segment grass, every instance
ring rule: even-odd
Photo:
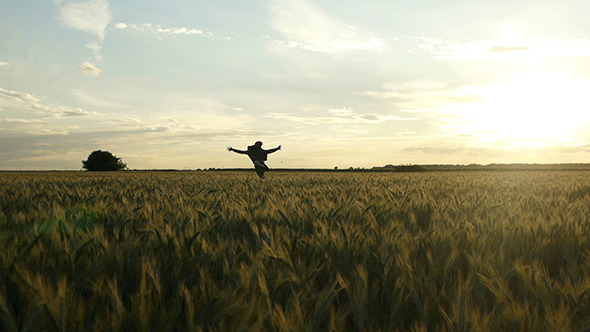
[[[0,331],[201,331],[355,331],[578,331],[590,326],[590,172],[546,172],[420,173],[269,173],[268,179],[260,180],[252,173],[228,172],[0,173]]]

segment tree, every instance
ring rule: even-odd
[[[124,169],[127,167],[125,163],[122,162],[120,158],[118,158],[109,152],[107,151],[96,150],[91,153],[86,161],[82,161],[84,169],[91,171],[115,171]]]

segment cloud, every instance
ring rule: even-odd
[[[455,155],[465,153],[466,148],[460,147],[414,147],[410,148],[404,148],[403,151],[414,153],[418,152],[430,155],[447,154],[451,154]]]
[[[160,137],[188,137],[197,136],[204,132],[211,133],[217,131],[221,133],[235,131],[236,135],[249,127],[248,125],[251,121],[249,117],[245,115],[228,115],[223,112],[218,112],[202,110],[198,112],[174,111],[175,105],[169,103],[169,112],[164,116],[158,116],[151,118],[138,118],[134,117],[120,118],[114,118],[107,120],[110,125],[120,130],[138,129],[150,129],[159,128],[165,135]]]
[[[99,42],[93,42],[85,45],[88,49],[92,50],[93,53],[96,60],[96,61],[101,62],[103,62],[103,57],[100,51],[101,51],[102,47]]]
[[[62,118],[69,117],[77,117],[93,115],[98,115],[98,113],[93,111],[85,111],[79,108],[75,109],[77,110],[69,110],[57,112],[55,113],[56,117]]]
[[[80,108],[75,109],[71,109],[66,107],[58,107],[57,109],[37,104],[31,106],[32,113],[44,115],[42,114],[49,114],[52,118],[59,119],[75,117],[91,116],[91,115],[95,116],[100,115],[96,112],[92,111],[85,111]]]
[[[448,160],[457,160],[457,157],[476,157],[476,160],[484,160],[491,161],[495,158],[499,159],[504,162],[508,159],[517,162],[522,159],[525,162],[539,162],[543,163],[550,162],[554,162],[550,155],[558,155],[561,157],[590,152],[590,145],[585,144],[577,145],[563,145],[557,144],[555,145],[546,145],[535,147],[523,147],[515,149],[511,148],[471,146],[426,146],[406,148],[402,149],[404,152],[408,152],[412,154],[418,154],[441,157],[448,156],[452,158]],[[551,157],[546,160],[541,159],[544,157]]]
[[[124,108],[133,109],[134,106],[124,104],[119,102],[106,100],[94,97],[87,94],[79,90],[74,90],[69,94],[78,98],[78,100],[86,104],[93,106],[112,108]]]
[[[0,66],[5,66],[9,64],[6,62],[0,61]]]
[[[437,109],[451,105],[468,104],[482,100],[475,87],[467,86],[456,86],[449,82],[434,80],[415,80],[413,81],[384,84],[381,90],[366,90],[359,94],[376,99],[391,99],[395,105],[403,111],[408,111],[413,112]]]
[[[328,111],[329,113],[335,116],[349,116],[353,114],[353,112],[351,108],[346,107],[344,108],[329,109]]]
[[[368,37],[359,35],[354,27],[345,24],[329,17],[318,8],[308,1],[302,0],[282,1],[284,0],[272,0],[270,8],[272,19],[271,24],[274,29],[287,39],[283,40],[270,39],[273,43],[294,48],[300,48],[309,51],[331,53],[354,50],[379,50],[383,48],[384,44],[382,40],[376,37]]]
[[[138,119],[134,118],[126,118],[122,119],[110,119],[109,122],[117,126],[119,126],[125,128],[137,128],[141,126],[142,126],[142,122]]]
[[[83,72],[87,74],[93,75],[95,76],[101,73],[101,70],[99,69],[94,65],[88,62],[84,62],[77,68],[82,72]]]
[[[378,115],[374,114],[362,114],[364,115],[359,115],[359,117],[357,118],[370,122],[381,122],[382,118]]]
[[[108,24],[111,22],[112,18],[109,8],[109,4],[107,0],[89,0],[91,1],[79,2],[69,2],[62,5],[61,1],[57,2],[60,15],[59,18],[61,24],[68,28],[85,31],[98,37],[100,42],[104,41],[105,30]]]
[[[488,49],[488,52],[497,53],[511,52],[520,51],[524,51],[529,50],[531,49],[527,47],[511,46],[493,46]]]
[[[198,125],[193,124],[197,121],[192,121],[186,118],[157,117],[145,119],[129,118],[109,119],[108,123],[112,125],[113,129],[109,131],[110,141],[133,145],[135,144],[144,145],[148,142],[155,145],[174,145],[180,148],[183,146],[192,146],[196,144],[200,144],[204,141],[243,141],[245,137],[252,139],[262,136],[267,137],[275,135],[264,132],[257,131],[253,132],[243,126],[244,121],[237,121],[235,125],[231,123],[233,119],[218,115],[210,114],[204,116],[211,119],[204,119],[205,125],[199,121]],[[151,138],[146,142],[146,137]],[[156,140],[152,139],[157,136]]]
[[[163,117],[156,117],[155,119],[141,120],[134,118],[112,119],[108,121],[121,131],[129,130],[131,129],[139,131],[143,131],[146,133],[176,133],[194,129],[190,126],[184,125],[182,122],[175,119]]]
[[[360,136],[364,136],[369,134],[369,130],[365,128],[360,128],[353,126],[334,125],[329,127],[329,129],[344,135],[352,135],[357,137]]]
[[[413,80],[415,81],[410,81],[398,83],[388,83],[384,84],[382,90],[368,90],[361,93],[363,95],[379,99],[401,99],[416,98],[412,96],[421,93],[430,93],[445,92],[449,87],[449,83],[441,81],[431,80]]]
[[[59,112],[49,107],[40,104],[34,103],[36,104],[31,105],[29,111],[30,112],[36,114],[42,115],[49,114],[53,116],[59,113]]]
[[[42,123],[46,122],[44,120],[36,119],[0,119],[0,121],[10,123],[18,123],[25,124],[38,123]]]
[[[79,108],[73,110],[70,108],[61,106],[51,107],[41,104],[41,98],[32,94],[0,88],[0,104],[4,104],[8,103],[9,107],[30,113],[41,115],[49,115],[54,118],[61,118],[85,116],[98,115],[98,113],[91,111],[85,111]],[[16,106],[24,103],[25,107]]]
[[[97,61],[102,62],[102,56],[100,52],[103,47],[99,44],[104,41],[106,28],[112,20],[112,16],[109,8],[109,4],[107,0],[91,0],[83,2],[69,2],[63,5],[61,0],[54,0],[59,10],[60,15],[58,18],[61,24],[66,27],[71,29],[84,31],[98,37],[98,41],[86,45],[93,53]]]
[[[27,134],[34,135],[43,136],[48,135],[55,136],[53,135],[65,136],[69,135],[69,131],[66,129],[56,129],[43,128],[33,131],[28,131]]]
[[[38,103],[39,99],[39,98],[35,96],[28,93],[19,92],[11,90],[7,90],[0,88],[0,99],[10,100],[19,102],[20,103]]]
[[[190,35],[206,37],[213,37],[214,35],[211,31],[206,32],[202,30],[194,28],[180,27],[165,27],[161,25],[148,23],[138,24],[126,23],[120,22],[115,25],[116,29],[123,30],[128,29],[140,32],[150,33],[158,37],[165,36],[169,36]]]
[[[289,113],[270,113],[266,116],[278,120],[282,120],[306,124],[308,125],[331,124],[363,124],[380,123],[390,121],[408,121],[417,120],[414,118],[406,118],[394,115],[366,114],[353,114],[352,110],[348,108],[344,108],[340,109],[331,109],[326,112],[320,112],[320,115],[305,115]]]
[[[524,60],[528,61],[535,59],[563,57],[590,57],[590,40],[586,39],[544,39],[522,38],[487,40],[478,40],[460,43],[448,40],[435,39],[424,37],[414,38],[420,42],[419,48],[423,51],[430,53],[439,58],[468,61],[471,60],[486,60],[490,61],[499,60]]]

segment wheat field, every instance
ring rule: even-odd
[[[272,172],[262,181],[251,172],[124,172],[101,173],[79,172],[0,172],[0,330],[8,331],[580,331],[590,326],[590,171],[373,173],[303,172]]]

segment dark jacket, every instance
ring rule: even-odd
[[[254,146],[256,145],[251,145],[250,147],[249,145],[247,151],[233,149],[234,152],[242,154],[247,154],[252,161],[266,161],[267,159],[267,155],[276,151],[279,150],[279,147],[273,148],[274,149],[265,150],[260,147]]]

